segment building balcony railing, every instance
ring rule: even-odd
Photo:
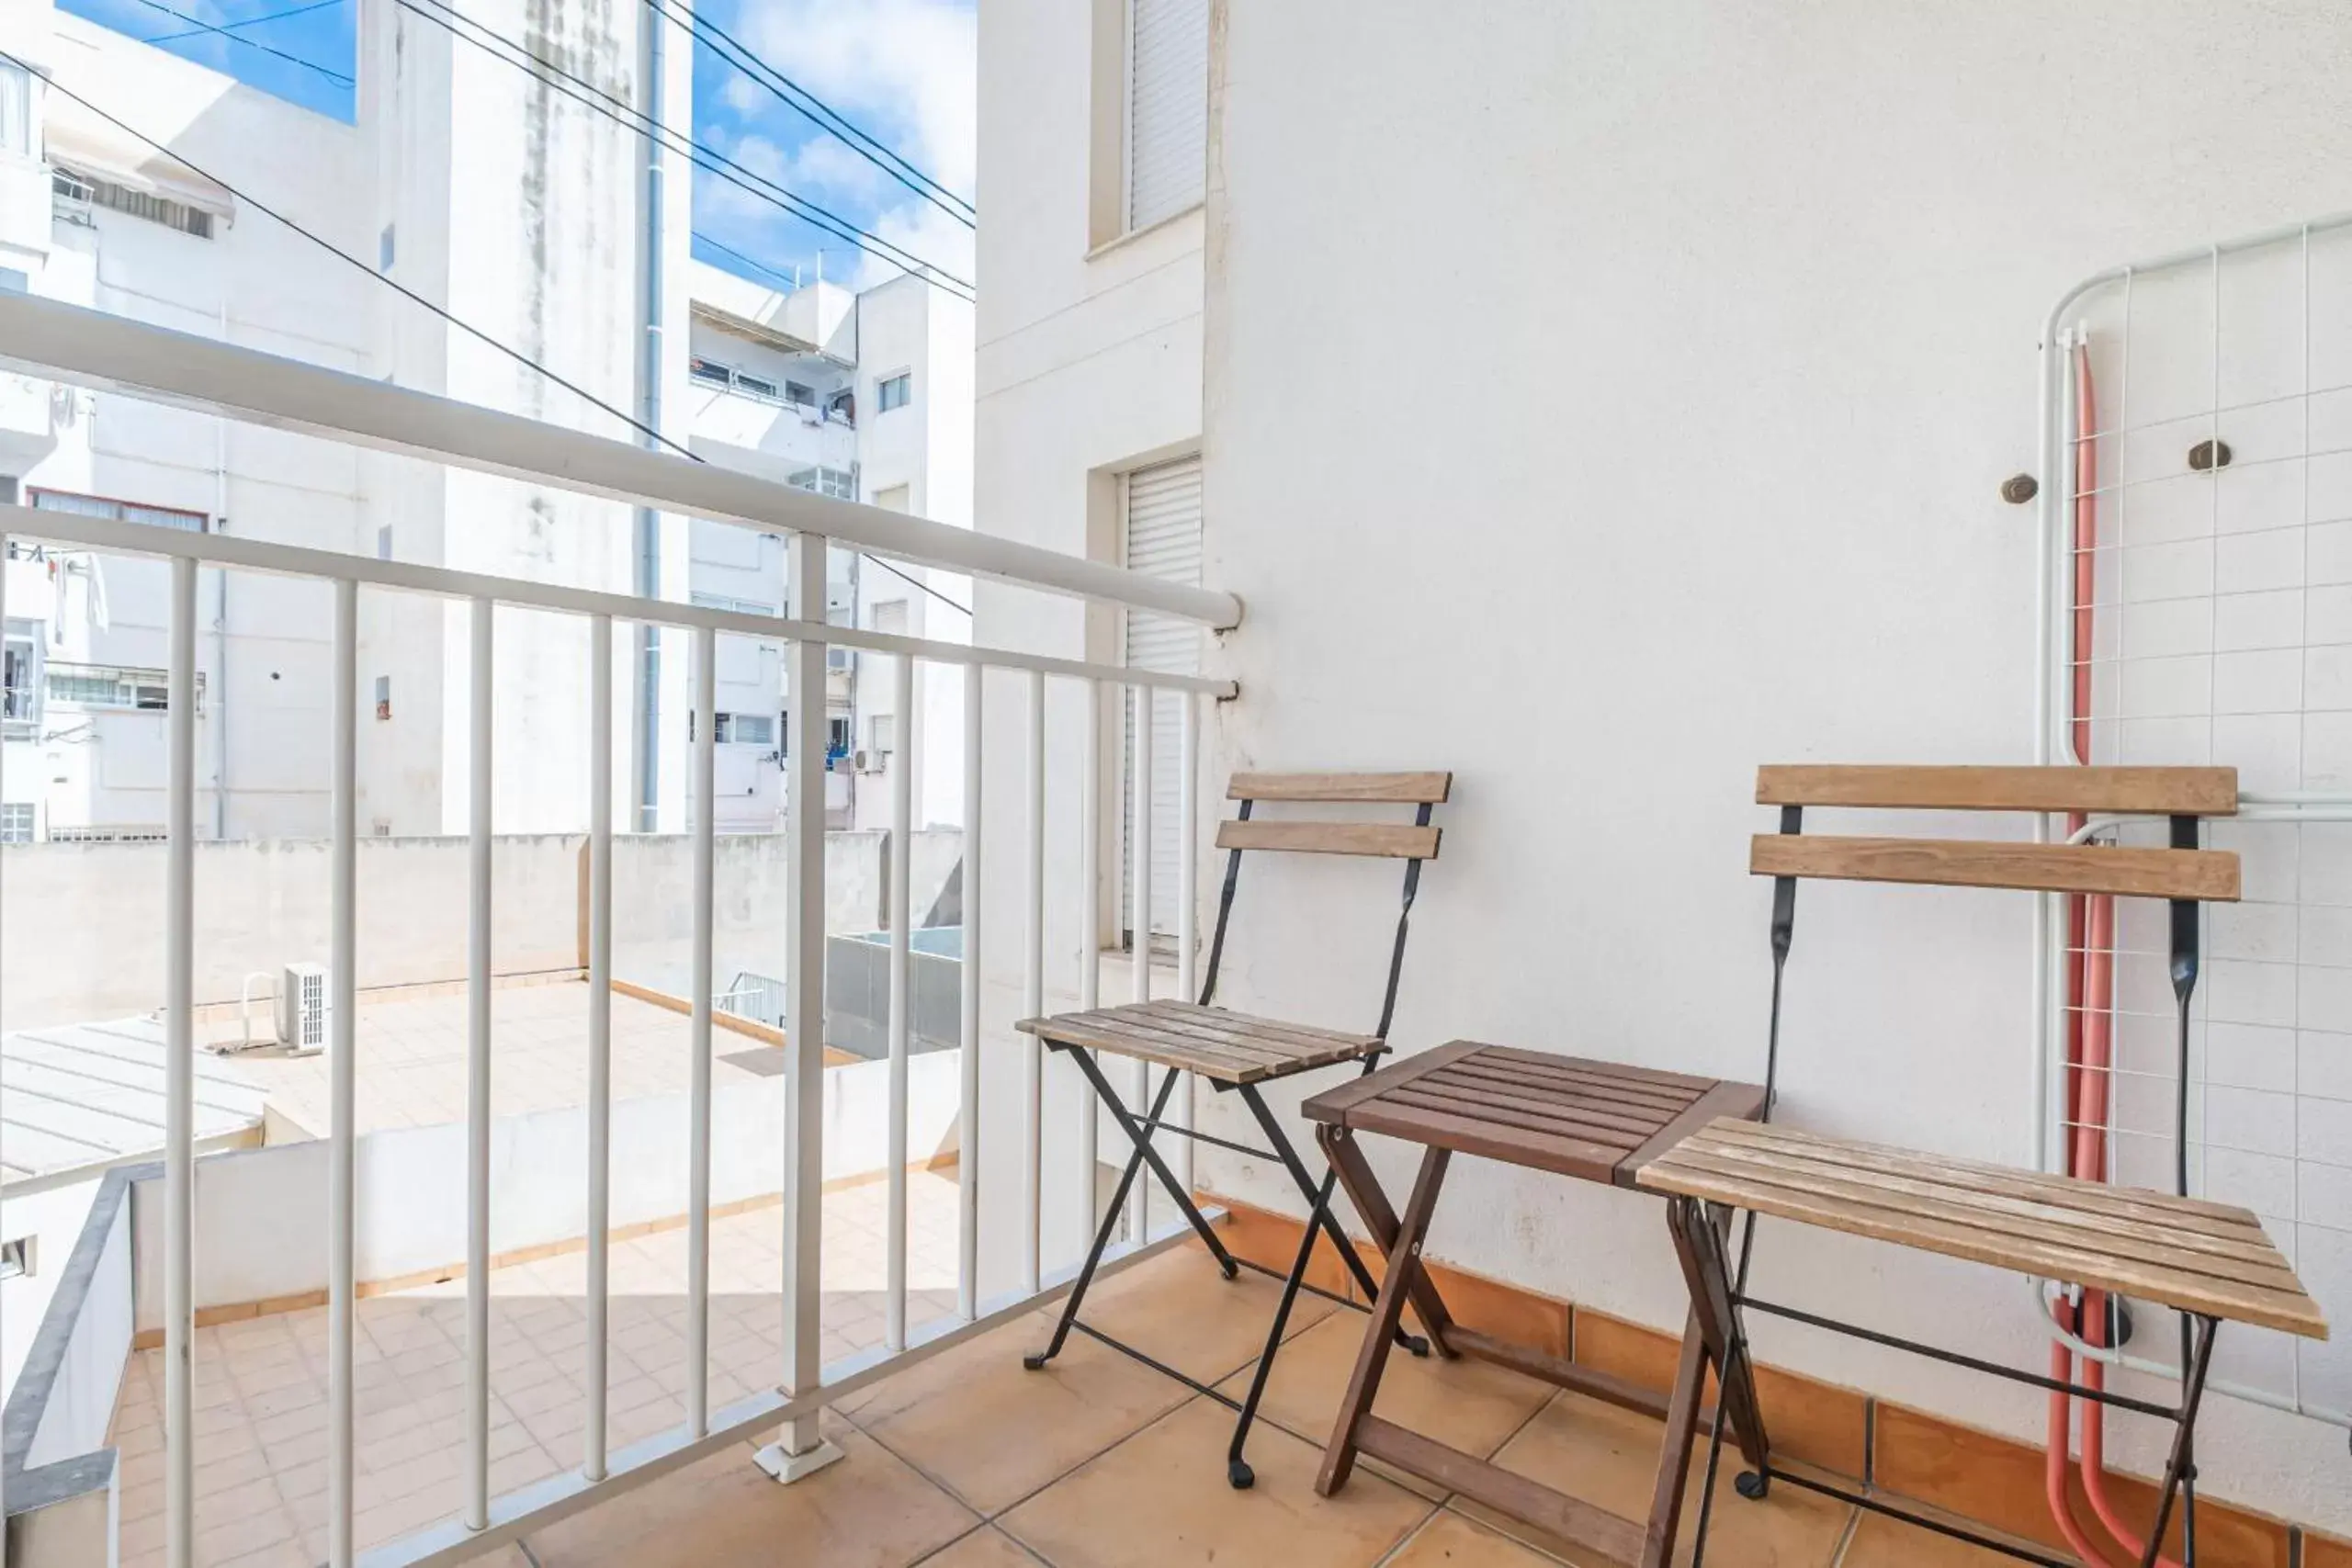
[[[160,1529],[167,1562],[194,1562],[198,1466],[207,1446],[196,1408],[198,577],[204,567],[282,576],[328,585],[333,596],[325,1159],[326,1555],[334,1568],[355,1562],[358,734],[365,699],[357,664],[362,604],[393,596],[463,604],[470,634],[458,659],[469,696],[462,818],[467,824],[464,1375],[456,1407],[459,1506],[369,1551],[371,1565],[448,1562],[496,1549],[588,1502],[628,1489],[752,1434],[784,1427],[763,1463],[797,1474],[825,1453],[817,1418],[831,1403],[915,1360],[1034,1311],[1057,1284],[1040,1255],[1041,1047],[1032,1036],[991,1043],[1018,1062],[1020,1111],[1009,1125],[980,1124],[980,953],[1019,953],[1027,1014],[1043,1010],[1050,900],[1091,909],[1093,868],[1055,887],[1046,852],[1048,685],[1127,689],[1136,701],[1173,703],[1184,757],[1182,821],[1200,819],[1193,781],[1201,699],[1232,694],[1230,683],[1017,651],[838,627],[826,624],[828,545],[1221,627],[1239,620],[1229,596],[43,299],[0,296],[0,367],[548,487],[792,535],[794,604],[783,617],[14,505],[0,506],[0,536],[168,562],[163,1016],[166,1077],[159,1258],[164,1508]],[[920,1327],[910,1317],[910,876],[906,854],[892,856],[884,963],[887,1144],[882,1345],[826,1365],[821,1334],[827,716],[821,703],[798,704],[790,716],[782,1348],[772,1384],[728,1403],[714,1401],[712,1330],[715,969],[714,695],[720,638],[754,638],[786,646],[792,689],[822,691],[831,647],[884,656],[891,664],[898,707],[911,713],[914,678],[962,682],[963,953],[954,1312]],[[548,699],[581,703],[588,732],[586,1190],[580,1195],[585,1239],[579,1465],[562,1475],[502,1493],[492,1467],[492,1220],[500,1201],[492,1159],[491,1017],[499,892],[492,855],[498,690],[493,667],[502,626],[553,614],[585,626],[591,690]],[[612,1441],[615,624],[668,629],[693,642],[693,934],[684,988],[691,998],[683,1418],[626,1446]],[[1015,1190],[989,1201],[1018,1216],[1000,1274],[1011,1292],[983,1297],[980,1217],[983,1138],[1021,1150]],[[1086,723],[1077,773],[1064,783],[1103,822],[1099,717]],[[1010,799],[984,794],[984,732],[1020,736]],[[984,931],[985,882],[1004,875],[1018,887],[1023,930]],[[891,801],[894,841],[911,829],[910,769],[898,770]],[[1087,933],[1078,983],[1091,1006],[1096,968],[1092,919],[1073,922]],[[1185,1228],[1136,1235],[1119,1263],[1173,1244]],[[1182,984],[1189,991],[1193,898],[1182,898]],[[1018,846],[1010,866],[983,865],[979,843]],[[1136,801],[1135,843],[1148,847],[1149,791]],[[984,725],[984,710],[1010,705],[1013,724]]]

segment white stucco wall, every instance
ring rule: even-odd
[[[2342,208],[2352,144],[2352,32],[2325,0],[2216,11],[2184,6],[1566,5],[1517,0],[1451,27],[1403,4],[1225,6],[1213,75],[1205,422],[1208,577],[1252,610],[1214,660],[1243,690],[1211,731],[1209,767],[1445,766],[1457,771],[1442,858],[1423,880],[1395,1037],[1408,1051],[1463,1035],[1750,1078],[1762,1067],[1768,888],[1744,874],[1754,766],[1767,760],[2027,761],[2032,754],[2034,520],[1996,497],[2003,478],[2035,466],[2036,334],[2057,294],[2097,267]],[[1781,1115],[1799,1125],[2018,1164],[2033,1157],[2029,904],[2024,896],[1815,886],[1803,890],[1788,997]],[[1430,1250],[1476,1269],[1667,1326],[1681,1321],[1681,1289],[1653,1201],[1458,1162]],[[1756,1262],[1758,1291],[2030,1365],[2043,1345],[2021,1280],[1767,1222]],[[1366,1014],[1392,916],[1384,877],[1359,865],[1269,867],[1236,921],[1226,996],[1233,1004],[1342,1022]],[[2340,1530],[2352,1523],[2342,1431],[2226,1399],[2210,1402],[2199,1460],[2209,1491]],[[1754,1325],[1761,1356],[2038,1440],[2040,1396],[1766,1320]],[[1274,1175],[1211,1152],[1211,1184],[1260,1202],[1289,1196]],[[2120,1461],[2150,1473],[2153,1435],[2127,1422]],[[1433,347],[1400,384],[1399,339]],[[2257,1336],[2235,1331],[2222,1356],[2257,1353]]]
[[[974,509],[980,530],[1100,559],[1117,559],[1117,475],[1200,446],[1203,214],[1196,209],[1134,236],[1110,232],[1090,191],[1117,145],[1097,133],[1098,65],[1119,55],[1120,6],[1106,0],[1046,0],[1041,4],[982,8],[978,38],[980,179],[989,213],[978,238],[983,290],[976,317]],[[984,1127],[1017,1129],[1024,1118],[1017,1058],[1025,1039],[1010,1032],[1023,1007],[1023,835],[1029,723],[1023,681],[1002,673],[988,676],[985,713],[984,975]],[[1046,1007],[1075,1006],[1081,914],[1078,897],[1081,697],[1072,682],[1047,682]],[[1046,1065],[1043,1247],[1047,1270],[1076,1262],[1088,1239],[1085,1197],[1091,1179],[1079,1166],[1075,1131],[1084,1114],[1083,1082],[1068,1064],[1050,1058]],[[1064,599],[983,581],[974,585],[978,643],[1116,660],[1117,618]],[[1012,1288],[1026,1179],[1018,1138],[983,1138],[984,1293]],[[1114,888],[1116,790],[1112,788],[1101,863]],[[1104,755],[1118,751],[1116,710],[1104,707]]]

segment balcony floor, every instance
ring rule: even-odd
[[[1338,1498],[1316,1497],[1311,1483],[1363,1320],[1306,1297],[1250,1447],[1257,1488],[1235,1494],[1224,1480],[1229,1413],[1080,1335],[1047,1371],[1026,1372],[1020,1355],[1041,1345],[1051,1319],[1042,1312],[863,1390],[824,1418],[848,1459],[790,1487],[777,1485],[754,1468],[747,1443],[555,1524],[484,1560],[499,1568],[1124,1568],[1127,1565],[1279,1563],[1283,1568],[1527,1568],[1581,1560],[1521,1527],[1365,1462]],[[1477,1363],[1423,1361],[1394,1357],[1379,1401],[1384,1414],[1630,1517],[1645,1513],[1660,1432],[1657,1423]],[[1238,1393],[1245,1385],[1277,1287],[1248,1273],[1229,1285],[1189,1246],[1104,1282],[1088,1317],[1197,1376]],[[1760,1505],[1733,1495],[1724,1466],[1709,1561],[1722,1568],[1939,1568],[2007,1560],[1782,1486]],[[282,1465],[266,1416],[243,1480],[233,1455],[209,1462],[198,1488],[207,1563],[296,1564],[317,1560],[323,1496],[292,1497],[322,1466],[322,1413],[310,1423],[310,1469]],[[495,1386],[504,1406],[553,1411],[576,1435],[577,1282],[568,1302],[514,1301]],[[372,1427],[362,1434],[362,1498],[387,1491],[403,1466],[431,1469],[436,1483],[360,1516],[364,1536],[403,1516],[409,1529],[456,1503],[456,1405],[406,1443]],[[616,1438],[678,1419],[671,1331],[637,1325],[616,1302]],[[449,1369],[462,1303],[436,1299],[368,1331],[379,1345],[434,1344],[433,1369]],[[570,1447],[532,1425],[527,1443],[493,1460],[494,1489],[551,1472]],[[126,1565],[146,1562],[153,1530],[133,1519],[134,1487],[125,1495]],[[648,1337],[661,1350],[641,1373],[622,1372]],[[227,1337],[231,1376],[243,1388],[239,1335]],[[517,1390],[514,1368],[561,1368]],[[719,1380],[727,1397],[740,1393],[747,1368]],[[288,1522],[238,1529],[245,1513]],[[391,1373],[417,1352],[391,1350]]]

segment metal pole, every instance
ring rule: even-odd
[[[467,1494],[465,1522],[469,1530],[488,1526],[490,1265],[491,1055],[492,908],[492,852],[494,604],[479,596],[472,601],[469,736],[469,914],[468,942],[468,1055]]]
[[[1026,891],[1024,1018],[1036,1018],[1044,1013],[1045,798],[1045,685],[1042,672],[1032,671],[1027,675],[1028,737],[1027,820],[1028,886]],[[1024,1294],[1035,1294],[1039,1288],[1041,1263],[1042,1047],[1035,1035],[1023,1035],[1022,1077],[1024,1126],[1025,1210],[1022,1253],[1022,1277]]]
[[[914,659],[902,653],[894,661],[893,694],[897,752],[889,761],[891,794],[890,865],[888,895],[890,929],[888,976],[888,1102],[887,1111],[888,1208],[886,1225],[886,1348],[893,1352],[905,1349],[907,1330],[908,1143],[912,786],[916,719],[914,709]]]
[[[784,1392],[794,1396],[810,1393],[821,1383],[821,1269],[826,828],[826,642],[820,636],[797,639],[790,646],[787,825],[791,893],[787,912],[787,1115],[782,1288],[785,1300]],[[794,617],[816,629],[824,626],[828,540],[805,531],[793,536],[789,569]],[[759,1451],[758,1462],[779,1481],[795,1481],[841,1455],[820,1437],[813,1412],[788,1424],[777,1442]]]
[[[187,557],[173,559],[168,662],[167,805],[164,1300],[166,1490],[166,1559],[169,1568],[193,1568],[195,1550],[194,1497],[192,1241],[194,1165],[193,988],[194,808],[196,759],[195,700],[197,563]]]
[[[591,789],[589,846],[588,1213],[586,1263],[586,1351],[582,1474],[589,1481],[603,1481],[607,1468],[608,1337],[611,1107],[613,722],[612,620],[600,614],[591,621]]]
[[[976,661],[965,667],[962,919],[958,1182],[959,1235],[958,1312],[967,1322],[978,1317],[979,1161],[981,861],[983,802],[982,758],[984,666]]]
[[[1154,702],[1152,687],[1139,684],[1133,688],[1133,795],[1131,844],[1131,996],[1136,1004],[1151,1000],[1150,949],[1152,890],[1151,863]],[[1127,1234],[1130,1242],[1140,1243],[1148,1238],[1148,1184],[1139,1182],[1129,1187]],[[1129,1098],[1136,1104],[1148,1101],[1148,1065],[1138,1058],[1129,1062]]]
[[[698,627],[695,638],[694,811],[695,815],[689,1119],[690,1153],[687,1253],[686,1399],[688,1425],[693,1436],[703,1436],[708,1427],[708,1367],[713,998],[714,992],[716,634],[710,627]]]
[[[1197,900],[1199,803],[1198,705],[1193,693],[1173,693],[1179,714],[1179,767],[1177,959],[1179,1000],[1190,1002],[1196,997]],[[1181,1184],[1188,1193],[1193,1191],[1193,1140],[1179,1137],[1173,1164]],[[1193,1127],[1193,1083],[1191,1074],[1182,1076],[1175,1108],[1175,1121],[1187,1129]]]
[[[1080,683],[1083,699],[1080,840],[1078,908],[1080,934],[1078,995],[1080,1011],[1092,1011],[1099,1006],[1101,914],[1100,897],[1099,841],[1102,829],[1101,744],[1102,691],[1099,682],[1089,677]],[[1089,1088],[1080,1093],[1079,1157],[1086,1232],[1091,1235],[1100,1223],[1096,1199],[1100,1105]]]
[[[328,1560],[331,1568],[350,1568],[354,1552],[355,1390],[353,1377],[356,1302],[356,581],[346,578],[335,583],[333,725],[334,745],[332,800],[330,1071],[328,1377],[330,1416]]]

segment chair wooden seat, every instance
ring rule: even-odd
[[[1316,1095],[1301,1110],[1313,1121],[1584,1179],[1630,1187],[1640,1168],[1687,1135],[1722,1116],[1754,1117],[1763,1102],[1761,1087],[1477,1042],[1455,1041]]]
[[[1385,1048],[1380,1038],[1265,1019],[1218,1008],[1169,998],[1021,1021],[1014,1027],[1052,1044],[1094,1050],[1193,1073],[1218,1083],[1237,1085],[1262,1082],[1303,1071],[1359,1059]]]
[[[2252,1213],[2233,1205],[1810,1134],[1783,1127],[1727,1119],[1713,1122],[1645,1166],[1635,1179],[1643,1189],[1738,1208],[2144,1300],[2181,1311],[2320,1339],[2328,1334],[2322,1314]]]

